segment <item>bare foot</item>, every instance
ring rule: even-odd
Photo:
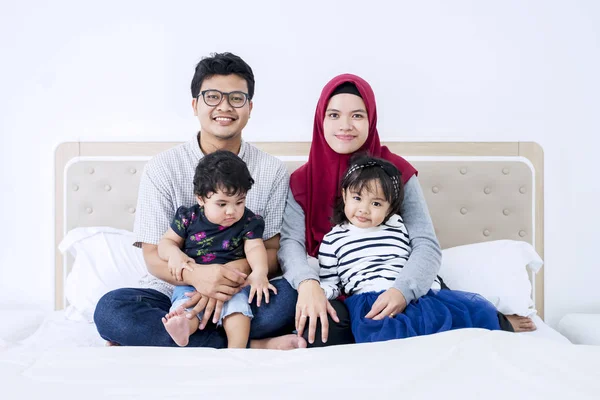
[[[506,319],[507,318],[511,324],[515,332],[528,332],[535,331],[537,328],[535,324],[532,319],[528,317],[524,317],[516,315],[506,315]]]
[[[299,348],[306,348],[307,344],[305,339],[294,334],[289,334],[281,336],[272,338],[251,341],[251,348],[260,349],[288,350]]]
[[[106,341],[105,346],[108,347],[119,346],[121,345],[115,342],[110,341]]]
[[[185,316],[185,311],[183,308],[179,308],[165,315],[166,316],[161,319],[167,331],[177,345],[182,347],[186,346],[189,342],[190,331],[189,320]]]

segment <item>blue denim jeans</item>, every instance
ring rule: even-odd
[[[125,346],[177,346],[165,329],[161,319],[164,315],[168,313],[171,306],[171,298],[153,289],[122,288],[107,293],[99,301],[94,312],[94,321],[101,338]],[[297,293],[284,278],[270,281],[277,288],[278,294],[270,296],[270,304],[262,303],[260,307],[256,307],[255,300],[251,306],[254,317],[251,323],[250,339],[259,339],[271,337],[293,332],[294,328],[295,307],[297,299]],[[211,323],[204,330],[198,331],[190,336],[188,347],[200,347],[223,348],[227,347],[227,340],[224,330]]]

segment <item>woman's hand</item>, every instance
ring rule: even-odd
[[[378,296],[370,311],[366,314],[365,318],[370,318],[374,320],[380,320],[386,317],[392,317],[403,312],[407,305],[406,300],[401,291],[395,288],[390,288]]]
[[[319,282],[315,280],[307,280],[300,283],[298,290],[298,298],[296,307],[295,324],[298,335],[302,336],[305,328],[307,319],[309,319],[308,334],[308,340],[310,344],[314,343],[318,319],[321,319],[321,330],[323,343],[327,342],[329,327],[327,314],[329,314],[334,321],[339,323],[339,319],[336,312],[327,299],[323,290],[320,286]]]

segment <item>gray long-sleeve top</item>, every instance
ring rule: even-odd
[[[394,287],[401,291],[408,303],[424,295],[431,287],[441,265],[441,250],[435,234],[430,215],[417,177],[413,175],[405,185],[404,190],[404,199],[401,209],[401,214],[409,235],[412,250],[408,260],[394,283]],[[305,214],[290,190],[288,196],[281,229],[280,248],[278,252],[278,259],[285,278],[296,290],[300,283],[309,279],[319,281],[319,275],[318,268],[310,267],[307,255],[305,241]]]

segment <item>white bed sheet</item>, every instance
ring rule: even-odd
[[[0,352],[0,373],[7,398],[188,398],[192,396],[247,399],[294,398],[420,398],[464,398],[515,399],[560,398],[595,399],[600,391],[600,347],[563,344],[547,339],[479,329],[465,329],[428,336],[378,343],[283,352],[277,351],[120,347],[56,347],[43,350],[28,346],[16,346]]]
[[[282,352],[274,351],[161,348],[105,347],[93,324],[65,320],[63,312],[54,312],[47,317],[36,333],[20,343],[0,349],[0,373],[7,398],[143,398],[159,398],[214,395],[220,398],[266,399],[271,398],[361,398],[377,396],[381,398],[430,398],[437,396],[456,398],[596,398],[600,390],[600,347],[573,345],[538,318],[538,332],[529,334],[515,334],[474,329],[466,329],[415,338],[379,343]]]

